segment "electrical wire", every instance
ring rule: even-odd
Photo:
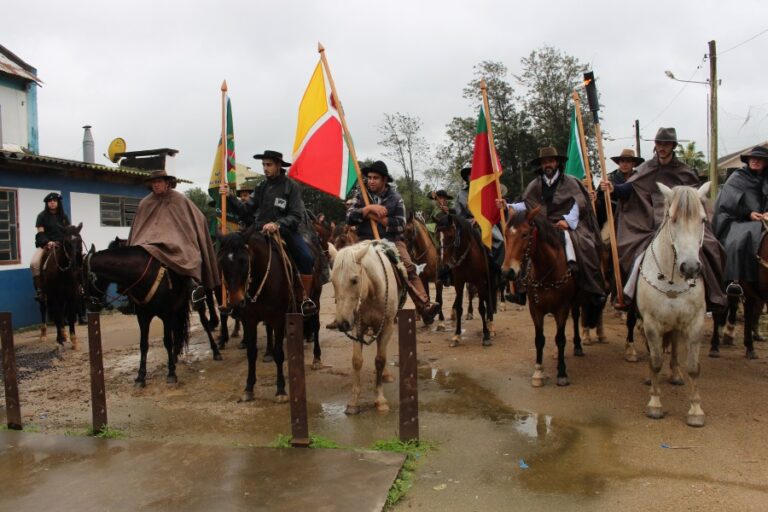
[[[686,88],[688,85],[688,83],[684,81],[683,85],[677,93],[667,105],[650,121],[646,122],[642,125],[641,129],[653,124],[656,120],[662,116],[674,103]],[[690,82],[696,74],[701,68],[706,58],[706,54],[700,62],[694,71],[688,79]]]
[[[764,30],[742,42],[721,52],[717,52],[717,57],[719,57],[745,44],[766,33],[768,33],[768,28]]]

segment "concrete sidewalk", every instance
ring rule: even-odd
[[[0,510],[87,511],[325,511],[379,511],[384,507],[388,491],[404,460],[404,455],[393,453],[320,449],[232,448],[215,446],[51,436],[21,432],[1,431],[0,441]]]

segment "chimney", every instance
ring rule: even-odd
[[[94,141],[90,130],[91,126],[89,125],[83,126],[84,130],[83,143],[83,161],[87,163],[95,163],[94,146]]]

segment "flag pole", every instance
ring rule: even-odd
[[[367,189],[364,183],[359,164],[350,133],[347,125],[343,108],[337,92],[335,86],[325,54],[325,49],[321,43],[318,43],[318,51],[330,85],[332,94],[340,119],[349,150],[350,158],[352,158],[354,167],[365,206],[370,205]],[[380,240],[377,223],[373,219],[369,219],[375,239]]]
[[[222,113],[221,132],[221,140],[222,156],[220,172],[220,186],[226,184],[227,174],[227,146],[226,123],[226,107],[227,85],[225,79],[221,86],[221,109]],[[223,193],[220,194],[221,210],[221,230],[222,234],[226,234],[227,228],[226,218],[227,206],[227,195]],[[221,304],[226,304],[226,289],[224,279],[222,279],[221,287]]]
[[[587,187],[591,197],[594,191],[593,180],[589,160],[587,155],[586,138],[584,130],[582,116],[580,106],[580,98],[578,93],[575,89],[572,93],[572,97],[574,102],[575,113],[577,122],[579,142],[581,147],[584,167],[587,180]],[[596,210],[596,199],[590,199],[594,210]]]
[[[498,157],[496,151],[490,115],[489,103],[487,95],[487,85],[484,79],[482,79],[480,85],[483,101],[484,114],[486,119],[487,126],[488,140],[490,148],[492,165],[496,187],[498,199],[502,199],[499,176],[498,161]],[[500,213],[502,224],[501,232],[506,246],[506,216],[505,212],[506,208],[501,208]]]

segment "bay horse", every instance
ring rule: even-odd
[[[217,236],[219,244],[218,261],[228,293],[226,304],[234,316],[240,317],[243,328],[243,339],[247,348],[248,373],[244,392],[241,398],[242,402],[255,400],[254,387],[256,380],[257,338],[257,325],[262,322],[274,331],[274,345],[273,356],[277,371],[276,382],[276,401],[288,402],[283,366],[285,358],[283,346],[285,331],[285,314],[297,310],[301,295],[301,285],[279,243],[275,237],[264,235],[251,226],[246,231]]]
[[[376,351],[375,363],[376,377],[375,381],[377,398],[374,403],[378,412],[385,412],[390,410],[383,392],[383,382],[394,382],[386,369],[387,347],[394,331],[394,322],[398,307],[399,293],[393,266],[383,252],[386,242],[364,241],[337,251],[333,248],[329,248],[333,262],[331,276],[336,298],[336,308],[335,319],[339,329],[353,339],[353,380],[351,396],[346,408],[346,414],[356,414],[360,412],[359,398],[361,390],[360,375],[363,363],[362,345],[376,342]],[[372,338],[366,339],[369,331],[373,332]]]
[[[690,406],[686,419],[688,426],[701,427],[705,422],[697,381],[700,373],[699,352],[705,315],[705,291],[701,270],[700,251],[705,232],[706,214],[701,201],[706,195],[705,186],[698,191],[692,187],[678,186],[671,189],[662,184],[657,184],[665,199],[665,215],[662,223],[644,254],[640,268],[635,301],[640,316],[643,320],[643,329],[650,353],[651,389],[646,414],[651,419],[661,419],[664,415],[660,398],[659,375],[662,365],[664,348],[669,347],[671,352],[671,366],[673,379],[678,373],[677,352],[680,344],[685,344],[687,348],[687,369],[690,387]]]
[[[543,325],[545,316],[550,313],[554,316],[557,328],[555,338],[557,349],[557,386],[566,386],[570,383],[565,365],[566,324],[570,313],[574,318],[574,356],[584,356],[578,331],[579,317],[581,307],[579,292],[575,278],[568,266],[561,232],[540,213],[542,207],[538,206],[531,211],[510,216],[506,229],[505,259],[501,271],[513,280],[523,273],[528,295],[529,311],[535,327],[536,364],[531,381],[533,387],[544,386],[543,355],[545,340]],[[591,328],[596,327],[597,315],[592,312],[585,315],[586,325]]]
[[[334,227],[331,236],[330,243],[338,250],[347,246],[356,244],[359,240],[357,234],[356,227],[345,224],[339,224]]]
[[[495,289],[496,279],[491,277],[487,253],[478,234],[463,217],[452,214],[447,214],[439,219],[436,228],[442,250],[441,265],[451,271],[456,294],[453,307],[456,312],[456,324],[455,333],[452,339],[451,347],[457,347],[461,341],[461,322],[464,285],[470,283],[477,287],[479,301],[478,309],[482,320],[482,346],[487,347],[492,345],[491,338],[495,333],[493,325],[493,317],[495,310],[496,290]]]
[[[123,246],[125,242],[118,239],[110,243],[108,249],[96,252],[92,245],[85,259],[83,268],[87,302],[89,309],[99,311],[115,299],[107,299],[107,289],[113,283],[117,285],[117,292],[128,297],[134,305],[140,331],[140,360],[138,373],[134,381],[137,387],[146,387],[146,362],[149,345],[149,326],[154,317],[160,318],[163,323],[163,340],[168,356],[168,371],[166,382],[170,384],[177,383],[176,365],[179,355],[187,348],[189,336],[190,299],[200,315],[201,322],[208,337],[214,360],[222,360],[221,355],[211,333],[212,327],[205,314],[205,294],[194,294],[194,285],[192,279],[178,274],[169,269],[140,246]],[[211,316],[216,317],[215,309],[210,309]]]
[[[77,315],[79,311],[82,297],[82,285],[81,278],[83,261],[82,240],[80,234],[82,223],[77,226],[69,225],[64,228],[64,236],[62,241],[54,243],[53,247],[46,250],[41,268],[41,282],[44,299],[40,301],[41,323],[41,341],[45,341],[47,329],[46,324],[46,316],[50,316],[56,327],[57,333],[56,342],[62,347],[67,340],[67,333],[65,327],[65,321],[69,326],[69,340],[76,351],[79,347],[75,328]]]
[[[423,265],[423,269],[419,276],[429,300],[429,282],[435,283],[435,300],[439,305],[437,330],[442,332],[445,328],[445,318],[442,310],[443,298],[442,300],[443,284],[437,275],[440,263],[438,250],[423,221],[410,214],[406,223],[404,236],[408,250],[415,265]]]

